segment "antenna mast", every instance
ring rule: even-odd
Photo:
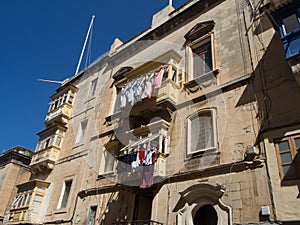
[[[52,80],[42,79],[38,79],[38,81],[47,82],[54,83],[63,84],[64,81],[58,81]]]
[[[75,75],[78,73],[81,62],[83,55],[87,42],[89,36],[93,23],[95,17],[93,14],[92,17],[89,27],[85,40],[81,53],[78,64],[76,70]]]

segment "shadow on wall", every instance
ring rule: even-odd
[[[258,51],[264,51],[264,54],[254,71],[247,86],[238,102],[237,102],[236,107],[242,106],[251,103],[257,102],[258,109],[256,117],[260,122],[260,129],[257,136],[256,143],[260,143],[263,134],[265,138],[268,138],[270,143],[274,143],[274,139],[284,137],[288,131],[293,131],[295,126],[300,125],[300,89],[288,64],[285,58],[285,53],[278,31],[273,36],[268,46],[256,45]],[[298,185],[299,190],[298,199],[300,196],[300,182],[285,181],[284,178],[281,183],[282,186],[287,186]],[[263,24],[262,28],[254,29],[257,34],[268,29],[267,21],[263,21],[262,24]],[[296,164],[296,159],[299,166],[299,151],[298,154],[294,159],[293,163]],[[268,131],[276,131],[276,137]],[[264,20],[268,19],[265,15]]]
[[[154,197],[161,187],[162,186],[155,185],[150,188],[144,189],[140,189],[139,187],[127,186],[120,188],[119,192],[111,193],[110,198],[105,206],[104,205],[103,214],[99,218],[99,225],[123,224],[121,223],[128,224],[125,222],[134,221],[151,221],[152,206],[152,202]]]

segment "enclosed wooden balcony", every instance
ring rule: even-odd
[[[38,151],[33,154],[32,160],[30,165],[33,170],[34,171],[39,170],[37,171],[42,171],[45,169],[53,169],[55,163],[58,159],[60,150],[61,149],[55,146],[50,146],[46,148]]]
[[[14,201],[13,202],[11,207],[10,212],[9,218],[7,224],[42,224],[45,210],[44,208],[45,204],[44,205],[46,193],[50,183],[44,181],[38,180],[32,180],[27,182],[17,185],[18,191]]]
[[[33,170],[33,172],[43,171],[46,169],[53,169],[53,167],[55,163],[58,159],[65,132],[67,128],[63,126],[59,125],[55,125],[47,128],[41,132],[38,133],[39,137],[40,135],[40,140],[39,140],[35,151],[33,155],[32,160],[30,165]]]
[[[68,121],[72,113],[72,105],[68,103],[64,103],[64,104],[48,112],[45,119],[45,124],[48,125],[54,124],[58,123],[67,124]]]
[[[49,105],[49,109],[45,119],[45,123],[48,127],[49,126],[56,124],[67,124],[68,120],[71,116],[74,99],[77,89],[74,85],[69,85],[69,86],[58,88],[57,93],[52,96],[51,97],[52,100]]]
[[[169,123],[163,120],[159,120],[146,125],[148,126],[143,126],[130,131],[132,137],[128,145],[122,148],[118,157],[118,164],[116,168],[119,183],[134,186],[139,186],[143,187],[143,183],[147,182],[147,187],[154,182],[162,180],[166,175],[166,158],[169,153],[168,149],[169,145],[169,139],[167,136],[167,131],[169,127]],[[147,180],[149,178],[152,180]]]

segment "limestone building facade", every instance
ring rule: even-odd
[[[0,156],[0,224],[2,225],[4,220],[8,215],[10,211],[11,206],[14,202],[15,197],[17,193],[17,189],[16,185],[23,182],[28,181],[31,175],[31,171],[29,166],[33,153],[31,150],[24,148],[20,146],[17,146],[13,148],[3,152]]]
[[[112,45],[110,51],[87,68],[66,81],[51,98],[50,107],[45,120],[45,129],[38,134],[40,138],[30,165],[33,173],[29,181],[18,185],[20,195],[30,199],[29,203],[11,209],[8,224],[129,224],[165,224],[188,225],[199,224],[218,225],[274,223],[300,224],[299,196],[300,178],[299,148],[300,144],[300,92],[298,80],[299,72],[299,33],[300,9],[298,1],[222,0],[190,0],[178,9],[168,6],[153,16],[151,27],[124,43],[117,38]]]

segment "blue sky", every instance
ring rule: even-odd
[[[59,84],[40,82],[38,78],[57,80],[63,80],[74,75],[82,47],[92,15],[96,16],[94,23],[91,53],[91,62],[109,50],[111,44],[116,36],[124,42],[147,28],[151,23],[152,15],[168,5],[168,0],[130,0],[126,1],[90,0],[29,0],[25,1],[19,0],[3,0],[0,4],[0,56],[1,74],[0,93],[3,100],[0,112],[1,123],[0,138],[0,152],[7,150],[18,145],[34,150],[38,137],[36,133],[46,128],[43,123],[51,96],[59,86]],[[176,8],[182,5],[187,0],[173,0],[173,6]]]

